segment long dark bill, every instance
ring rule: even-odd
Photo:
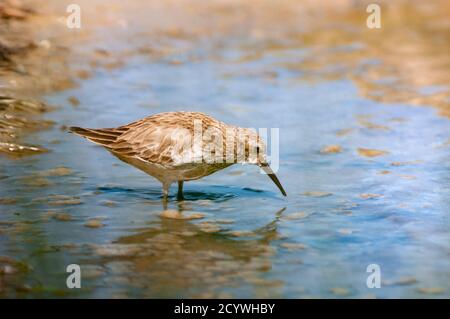
[[[263,164],[260,166],[264,171],[276,185],[284,196],[288,196],[287,195],[283,187],[277,177],[268,164]]]

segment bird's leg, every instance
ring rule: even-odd
[[[178,181],[178,189],[177,198],[178,200],[182,200],[184,199],[183,194],[183,181]]]
[[[166,202],[167,202],[168,198],[170,183],[164,183],[162,184],[163,192],[163,201]]]

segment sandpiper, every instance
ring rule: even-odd
[[[121,160],[143,171],[159,180],[162,184],[163,198],[167,200],[170,184],[178,182],[178,199],[183,199],[183,182],[198,179],[237,163],[248,163],[257,165],[272,179],[285,197],[287,195],[275,174],[266,161],[264,141],[254,130],[228,125],[208,115],[198,112],[166,112],[147,117],[125,125],[114,128],[106,128],[96,129],[76,127],[70,127],[70,131],[104,147]],[[198,135],[199,127],[202,132]]]

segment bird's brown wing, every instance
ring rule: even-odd
[[[179,166],[196,162],[202,159],[202,147],[198,148],[194,146],[194,139],[199,137],[194,133],[195,121],[200,121],[202,126],[203,131],[212,126],[217,128],[222,135],[225,124],[214,119],[206,114],[195,112],[167,112],[154,115],[121,127],[127,131],[119,136],[111,147],[112,151],[121,156],[131,156],[136,157],[144,161],[164,165],[175,166]]]
[[[150,121],[140,121],[117,128],[111,128],[95,129],[76,127],[71,127],[70,131],[106,148],[118,157],[133,157],[148,162],[164,165],[181,165],[191,161],[189,155],[185,152],[191,152],[191,147],[190,133],[186,128],[169,125],[156,125]]]
[[[105,147],[119,157],[135,157],[147,162],[173,166],[188,164],[195,162],[197,158],[202,156],[202,150],[193,147],[194,131],[193,121],[198,119],[202,121],[204,129],[210,126],[221,127],[223,123],[217,121],[201,113],[187,112],[169,112],[155,115],[117,128],[109,129],[86,129],[72,126],[71,131]]]
[[[156,123],[152,121],[144,121],[132,125],[125,133],[118,137],[110,147],[113,152],[121,156],[132,156],[140,159],[144,161],[164,165],[181,165],[191,161],[188,153],[191,151],[191,139],[192,135],[189,129],[174,124]]]

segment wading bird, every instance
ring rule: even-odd
[[[121,160],[143,171],[159,180],[162,184],[164,199],[167,200],[170,184],[178,182],[178,199],[183,199],[183,182],[198,179],[237,163],[246,163],[258,165],[272,180],[280,190],[282,194],[286,196],[284,189],[266,160],[264,142],[254,130],[228,125],[203,113],[195,112],[167,112],[150,116],[123,126],[112,128],[93,129],[89,128],[71,127],[70,131],[104,147]]]

